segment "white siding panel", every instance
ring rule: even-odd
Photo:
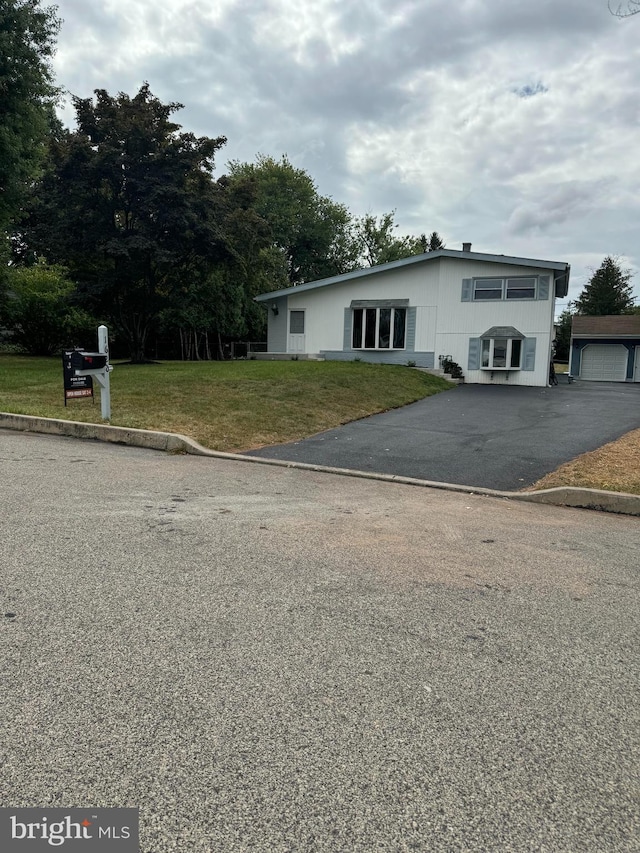
[[[436,332],[437,310],[436,306],[427,306],[421,305],[417,307],[415,349],[417,351],[434,351],[436,340]]]
[[[321,350],[338,351],[343,349],[344,309],[350,305],[352,300],[381,299],[408,299],[411,306],[421,306],[427,304],[435,304],[438,287],[438,264],[420,264],[395,273],[391,271],[367,278],[354,280],[329,287],[288,295],[288,309],[305,311],[306,353],[317,353]]]

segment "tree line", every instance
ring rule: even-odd
[[[322,195],[310,175],[283,157],[259,155],[254,163],[230,162],[226,174],[215,177],[216,160],[226,143],[225,137],[198,137],[184,130],[174,119],[182,104],[160,102],[145,82],[134,96],[97,90],[91,98],[72,97],[76,121],[75,130],[64,128],[54,113],[59,94],[50,64],[61,22],[54,7],[42,7],[39,0],[0,0],[0,338],[30,353],[48,355],[74,343],[94,348],[96,324],[105,322],[112,331],[114,353],[138,363],[152,357],[195,359],[222,357],[225,341],[265,339],[265,311],[254,302],[255,295],[444,247],[439,234],[399,235],[393,212],[353,217],[346,206]],[[634,310],[629,275],[615,259],[607,256],[581,295],[561,316],[557,355],[566,358],[573,313],[622,313]]]
[[[225,175],[215,177],[215,161],[226,142],[225,137],[198,137],[184,130],[174,119],[182,104],[160,102],[145,82],[134,96],[97,89],[92,98],[72,97],[76,129],[65,129],[54,114],[58,94],[49,62],[60,25],[54,7],[42,8],[38,0],[0,0],[0,231],[3,236],[0,288],[0,327],[8,339],[32,354],[52,354],[73,343],[91,343],[98,321],[112,328],[116,351],[137,363],[155,357],[220,358],[226,339],[264,339],[266,318],[254,295],[439,248],[444,245],[438,234],[398,236],[393,212],[354,218],[345,206],[321,194],[312,177],[287,159],[259,155],[254,163],[231,162]]]

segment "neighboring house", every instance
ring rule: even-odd
[[[570,350],[570,374],[576,378],[599,381],[640,382],[640,315],[608,315],[604,316],[574,316],[572,322],[572,332]]]
[[[446,356],[461,366],[467,382],[547,386],[554,328],[554,298],[567,296],[570,268],[566,263],[471,252],[471,244],[463,244],[463,251],[444,249],[261,295],[255,298],[268,308],[268,354],[262,357],[317,357],[335,360],[355,360],[436,368]]]

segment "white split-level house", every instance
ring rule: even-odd
[[[555,298],[567,296],[570,271],[568,263],[472,252],[470,244],[463,244],[463,251],[444,249],[260,295],[256,299],[268,309],[267,358],[323,358],[329,360],[357,360],[435,368],[447,357],[460,365],[467,382],[538,386],[547,386],[554,333]]]

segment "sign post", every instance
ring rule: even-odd
[[[101,412],[103,420],[109,420],[111,416],[110,389],[110,373],[113,369],[108,360],[109,354],[108,331],[106,326],[102,325],[98,328],[98,343],[99,351],[94,353],[85,352],[81,350],[70,351],[69,355],[71,378],[77,381],[87,378],[90,384],[94,377],[101,388]],[[93,396],[92,384],[90,389]],[[65,404],[67,393],[65,390]],[[77,392],[72,396],[78,396]]]
[[[113,369],[109,363],[109,353],[108,330],[105,325],[98,326],[98,352],[106,355],[106,362],[105,369],[103,374],[96,374],[96,378],[101,386],[101,412],[103,420],[109,420],[111,416],[110,387],[110,372]]]

